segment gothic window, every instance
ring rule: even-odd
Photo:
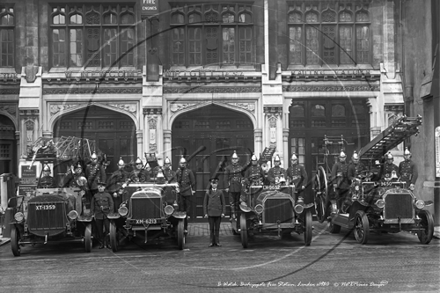
[[[288,9],[287,13],[289,44],[289,63],[292,65],[316,65],[320,66],[350,64],[354,65],[359,64],[369,64],[371,61],[371,46],[370,21],[368,9],[368,3],[359,0],[355,1],[304,1],[294,0],[288,2]]]
[[[171,47],[171,66],[206,66],[233,65],[237,66],[244,65],[250,65],[254,63],[254,48],[253,13],[251,5],[237,4],[195,4],[191,5],[177,4],[173,4],[170,10],[170,24],[172,31],[170,35]]]
[[[13,6],[9,4],[8,5],[0,4],[0,67],[14,67],[14,52],[15,48],[14,41],[15,15],[15,12]]]
[[[96,67],[101,68],[130,66],[134,66],[134,53],[133,49],[135,44],[135,13],[133,5],[119,4],[106,5],[100,4],[87,4],[79,5],[53,5],[50,16],[51,34],[51,65],[54,67]]]

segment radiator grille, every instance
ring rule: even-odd
[[[27,221],[29,229],[32,231],[64,230],[67,221],[66,217],[65,202],[54,202],[47,201],[43,202],[28,202],[28,217]]]
[[[267,199],[264,206],[264,219],[265,223],[277,223],[278,221],[281,223],[291,222],[293,217],[293,208],[290,199],[284,198],[280,199]]]
[[[143,197],[141,198],[131,198],[131,205],[130,203],[131,211],[131,218],[134,219],[161,218],[161,198],[149,198]]]
[[[385,219],[408,218],[413,218],[413,213],[412,196],[409,194],[388,194],[385,198],[385,204],[384,215]]]

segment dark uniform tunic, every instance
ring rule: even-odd
[[[406,161],[402,161],[399,165],[398,171],[401,177],[402,181],[406,181],[408,188],[410,184],[414,184],[417,180],[418,176],[418,172],[417,167],[413,161],[409,160],[404,160]]]
[[[271,185],[277,184],[276,183],[276,178],[280,179],[283,175],[284,178],[287,178],[286,171],[285,169],[280,167],[281,166],[276,166],[269,169],[268,174],[268,179]]]
[[[237,163],[233,164],[227,166],[225,170],[225,175],[228,183],[229,193],[229,199],[231,211],[231,216],[235,216],[239,218],[240,211],[238,205],[239,205],[240,197],[242,189],[242,180],[244,179],[243,174],[243,167]],[[239,226],[239,221],[237,221],[237,231]]]
[[[354,178],[357,178],[361,173],[361,172],[366,170],[366,169],[365,165],[361,162],[359,162],[356,164],[352,162],[352,163],[349,164],[348,169],[347,176],[350,182],[352,182]]]
[[[221,215],[225,213],[225,205],[226,207],[224,195],[222,191],[218,189],[214,190],[211,189],[206,192],[203,205],[205,215],[208,215],[208,219],[210,228],[210,242],[213,244],[219,244],[219,234],[221,219]]]
[[[127,182],[129,177],[129,173],[123,169],[119,169],[112,173],[107,183],[107,190],[108,190],[110,194],[114,196],[114,209],[116,213],[119,207],[122,202],[122,185]]]
[[[53,177],[49,175],[50,176],[45,176],[40,179],[39,183],[38,188],[51,188],[55,187]]]
[[[139,170],[137,169],[133,169],[129,174],[129,178],[131,182],[140,183],[144,183],[150,180],[150,176],[148,172],[144,169]]]
[[[262,185],[263,183],[264,177],[264,173],[262,169],[259,165],[251,165],[245,172],[244,176],[250,185]]]
[[[84,177],[85,179],[85,174],[81,172],[80,174],[69,172],[63,180],[61,184],[60,183],[60,187],[77,187],[81,188],[85,190],[87,189],[87,184],[86,184],[83,186],[79,186],[77,181],[80,177]]]
[[[303,165],[297,164],[295,164],[288,168],[286,172],[288,179],[289,177],[290,182],[294,184],[297,188],[301,189],[302,187],[303,186],[307,185],[308,179],[308,177],[305,169]]]
[[[98,188],[98,182],[106,182],[106,174],[104,169],[102,165],[100,164],[96,164],[90,163],[92,164],[87,165],[86,172],[86,177],[88,181],[88,186],[90,191],[91,190],[93,194],[95,193]]]
[[[94,216],[97,228],[98,236],[101,243],[105,243],[105,236],[104,238],[103,228],[105,227],[106,234],[110,233],[109,232],[109,221],[107,217],[108,213],[112,212],[114,210],[114,206],[112,198],[109,193],[105,192],[97,192],[93,197],[91,203],[91,212]]]
[[[339,208],[343,206],[342,205],[346,198],[348,197],[349,193],[350,184],[348,178],[348,163],[344,161],[345,162],[338,162],[333,165],[331,175],[331,179],[334,185],[336,185],[336,197],[338,204]]]
[[[190,211],[191,203],[191,199],[192,191],[195,190],[195,178],[194,174],[191,169],[187,168],[179,168],[176,172],[176,179],[178,183],[179,187],[179,205],[180,211],[185,211],[188,217]],[[187,222],[187,216],[184,221],[184,229],[187,230],[188,220]]]
[[[385,163],[381,171],[380,181],[381,180],[390,180],[391,176],[393,171],[395,171],[397,177],[399,177],[399,171],[398,167],[394,164],[393,163],[389,164],[390,163]]]

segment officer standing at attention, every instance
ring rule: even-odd
[[[123,160],[121,156],[118,162],[118,170],[114,171],[110,177],[107,184],[107,189],[114,199],[114,204],[115,212],[117,212],[117,210],[122,202],[122,192],[123,190],[122,185],[127,182],[129,177],[129,173],[128,172],[124,170],[125,166],[125,162]]]
[[[105,192],[105,188],[106,184],[103,182],[98,182],[98,192],[93,196],[91,204],[91,212],[94,216],[98,234],[98,236],[100,243],[99,249],[104,248],[105,244],[109,248],[111,248],[110,243],[106,241],[106,236],[109,232],[109,220],[107,215],[114,210],[114,204],[112,198],[109,193]],[[105,228],[105,234],[103,233]]]
[[[179,162],[179,167],[176,172],[176,177],[179,187],[179,205],[180,211],[186,211],[186,217],[184,221],[184,231],[187,235],[188,220],[191,204],[192,199],[191,198],[195,193],[195,189],[196,185],[195,178],[193,171],[187,167],[187,162],[183,156]]]
[[[51,169],[50,168],[48,165],[45,165],[43,169],[43,175],[40,179],[38,186],[38,188],[54,188],[54,180],[52,176],[50,176]]]
[[[211,186],[205,195],[204,200],[203,206],[205,218],[208,218],[210,229],[210,242],[209,247],[216,246],[221,246],[219,242],[219,232],[220,228],[221,220],[225,215],[225,209],[226,205],[224,196],[223,191],[217,188],[219,179],[215,177],[210,179]]]
[[[408,148],[405,148],[404,155],[404,161],[402,161],[399,165],[398,171],[401,176],[401,180],[406,182],[408,188],[412,190],[414,190],[414,186],[417,180],[418,176],[418,170],[416,165],[411,159],[412,155]]]
[[[98,182],[106,182],[106,175],[104,167],[99,163],[98,162],[98,157],[94,151],[91,157],[91,162],[87,165],[86,170],[86,177],[88,182],[88,186],[92,196],[96,193],[98,192]]]
[[[246,169],[244,176],[246,180],[249,185],[254,185],[261,186],[263,183],[264,177],[264,173],[262,169],[258,164],[258,160],[255,154],[251,156],[251,165],[250,167]]]
[[[291,157],[291,166],[286,170],[288,181],[289,179],[289,184],[293,184],[297,193],[298,198],[297,199],[298,202],[304,202],[303,193],[305,189],[308,182],[308,177],[305,169],[303,165],[298,163],[298,158],[294,153]]]
[[[274,167],[270,168],[268,172],[268,179],[271,185],[276,185],[280,184],[285,183],[285,179],[287,178],[286,171],[284,168],[280,167],[281,161],[280,162],[280,158],[277,154],[274,159]]]
[[[398,179],[399,177],[399,169],[393,162],[394,159],[392,154],[389,151],[385,156],[385,160],[386,160],[383,166],[382,167],[380,179],[382,180],[389,181],[393,179]]]
[[[348,178],[348,164],[346,161],[346,155],[342,150],[339,155],[339,161],[334,164],[332,168],[331,177],[331,181],[333,182],[333,186],[335,190],[336,195],[336,199],[338,207],[344,212],[346,211],[341,209],[347,196],[349,196],[349,192],[350,184]]]
[[[238,164],[239,158],[235,150],[231,158],[232,164],[228,165],[225,169],[225,173],[226,179],[228,183],[228,188],[225,189],[229,194],[229,200],[231,211],[231,219],[239,219],[240,210],[239,207],[240,197],[242,188],[243,172],[243,167]],[[237,231],[239,231],[239,221],[237,221]]]

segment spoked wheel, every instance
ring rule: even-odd
[[[247,248],[248,246],[248,236],[247,225],[246,216],[243,212],[240,216],[240,220],[241,238],[243,248]]]
[[[110,242],[112,249],[113,252],[117,252],[119,249],[119,237],[115,221],[111,221],[110,223],[109,230],[110,238]]]
[[[89,224],[86,224],[84,236],[84,238],[85,252],[91,252],[92,248],[92,226],[89,222]]]
[[[358,243],[363,244],[367,243],[369,232],[369,221],[367,216],[364,211],[357,211],[355,217],[354,236]]]
[[[314,182],[315,196],[315,208],[317,216],[318,222],[323,223],[326,219],[328,210],[327,212],[328,192],[328,183],[325,170],[321,165],[317,171]]]
[[[428,211],[424,210],[422,210],[418,215],[422,220],[420,224],[425,229],[422,231],[417,233],[417,235],[419,239],[422,244],[429,244],[432,239],[434,231],[434,222],[432,214]]]
[[[311,209],[308,209],[305,215],[304,222],[305,229],[304,234],[304,238],[305,246],[310,246],[312,238],[312,214],[310,210]]]
[[[15,227],[14,226],[11,230],[11,249],[14,256],[20,256],[21,252],[21,249],[18,242],[20,237],[18,229]]]
[[[185,242],[186,242],[184,230],[184,220],[179,220],[177,227],[177,234],[178,246],[179,250],[183,250],[185,247]]]

